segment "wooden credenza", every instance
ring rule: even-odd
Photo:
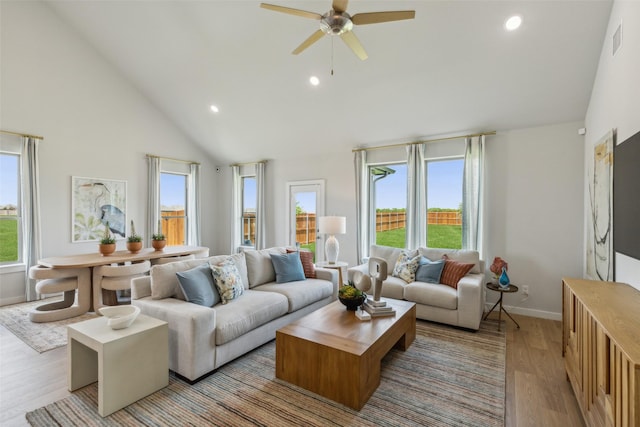
[[[563,351],[566,371],[587,426],[600,426],[640,427],[640,292],[632,287],[622,283],[607,282],[568,278],[563,278]]]

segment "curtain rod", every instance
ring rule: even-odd
[[[352,152],[365,151],[381,149],[392,148],[411,145],[436,142],[448,140],[466,138],[471,137],[482,136],[495,135],[497,131],[489,131],[487,132],[479,133],[448,137],[431,139],[406,143],[392,144],[388,145],[368,147],[358,148],[352,149]]]
[[[8,134],[18,136],[33,138],[35,139],[44,140],[44,137],[40,136],[22,133],[9,131],[0,129],[0,133]]]
[[[200,165],[200,163],[199,162],[183,160],[181,159],[173,158],[158,156],[150,154],[146,154],[147,159],[148,158],[158,158],[162,160],[166,160],[184,163]]]
[[[268,163],[268,160],[260,160],[262,161],[248,162],[242,163],[238,163],[230,164],[229,167],[238,166],[244,166],[253,165],[261,163]]]

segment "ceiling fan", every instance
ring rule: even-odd
[[[292,53],[297,55],[319,40],[325,35],[339,35],[347,45],[361,60],[365,60],[368,56],[362,45],[352,30],[354,25],[362,25],[409,19],[415,19],[415,11],[388,11],[364,13],[356,14],[352,16],[346,12],[348,0],[333,0],[332,9],[322,15],[318,13],[264,3],[260,5],[263,8],[275,11],[312,19],[318,20],[320,28],[316,31],[296,48]]]

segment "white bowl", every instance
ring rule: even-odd
[[[108,319],[107,324],[114,330],[127,328],[131,325],[140,313],[139,307],[131,305],[123,305],[119,306],[115,306],[103,307],[99,309],[100,314],[101,314]]]

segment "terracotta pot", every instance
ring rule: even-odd
[[[99,244],[99,251],[103,256],[107,256],[111,254],[115,251],[116,247],[115,243],[111,244]]]
[[[139,252],[142,248],[142,242],[127,242],[126,244],[127,250],[134,254]]]
[[[153,248],[157,251],[161,251],[166,245],[167,242],[166,239],[164,240],[152,240],[152,244]]]

